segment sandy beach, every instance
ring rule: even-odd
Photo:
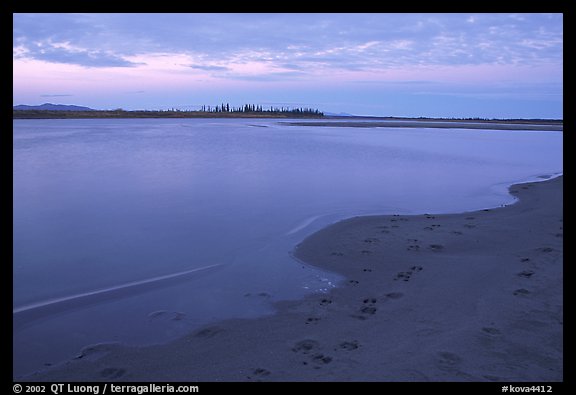
[[[131,347],[115,344],[86,347],[76,359],[24,378],[33,381],[525,381],[550,382],[563,381],[563,177],[541,182],[513,185],[509,191],[520,200],[511,206],[458,214],[355,217],[330,226],[304,240],[292,253],[302,262],[342,274],[347,278],[340,286],[325,294],[316,294],[299,301],[278,302],[276,314],[256,319],[230,320],[203,328],[169,344],[144,347]]]

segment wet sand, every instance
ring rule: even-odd
[[[325,294],[312,295],[302,300],[276,303],[278,314],[257,319],[229,320],[203,328],[169,344],[145,347],[129,347],[111,344],[88,347],[75,359],[26,378],[33,381],[533,381],[540,382],[563,381],[563,176],[543,182],[513,185],[509,191],[521,200],[508,207],[450,215],[383,216],[355,217],[330,226],[304,240],[293,252],[303,262],[343,274],[347,278],[342,285]]]

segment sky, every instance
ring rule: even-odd
[[[205,105],[254,103],[265,106],[310,107],[329,113],[347,113],[356,115],[426,117],[539,118],[563,118],[563,14],[156,14],[13,14],[13,104],[35,105],[45,103],[72,104],[101,109],[171,109],[193,110]]]

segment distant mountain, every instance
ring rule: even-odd
[[[13,110],[39,110],[60,111],[97,111],[87,107],[72,105],[65,105],[59,104],[45,103],[37,106],[21,105],[13,106]]]

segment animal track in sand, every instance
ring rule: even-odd
[[[458,355],[450,352],[439,352],[438,357],[436,363],[437,367],[442,370],[447,371],[457,370],[457,367],[461,364],[462,360]]]
[[[195,336],[205,338],[211,338],[215,336],[223,330],[218,327],[210,327],[199,330],[195,335]]]
[[[453,231],[450,233],[458,235],[462,235],[464,233],[460,231]]]
[[[417,239],[407,239],[407,242],[410,243],[407,248],[407,250],[412,251],[418,251],[420,248],[419,244],[418,246],[419,240]]]
[[[305,324],[309,324],[318,323],[320,320],[320,318],[314,317],[310,317],[306,320]]]
[[[374,315],[377,310],[375,304],[377,303],[377,299],[373,298],[367,298],[363,300],[363,304],[364,306],[359,310],[363,313],[372,315],[373,313]]]
[[[444,249],[444,246],[439,244],[433,244],[429,245],[429,248],[434,251],[440,251]]]
[[[414,273],[419,272],[423,270],[423,267],[419,266],[414,266],[410,268],[410,270],[402,272],[398,272],[395,278],[394,277],[394,281],[401,280],[406,282],[410,280]]]
[[[100,371],[100,377],[102,377],[111,380],[119,378],[123,376],[126,372],[126,370],[122,368],[106,368]]]
[[[325,355],[321,353],[320,353],[313,355],[311,358],[312,362],[319,364],[327,364],[331,362],[332,361],[332,357]]]
[[[292,348],[292,351],[295,353],[302,354],[308,356],[310,361],[316,365],[314,368],[317,369],[321,366],[329,363],[332,361],[332,357],[326,355],[319,352],[320,345],[317,341],[309,339],[305,339],[296,343]],[[308,361],[302,361],[302,365],[309,365]]]
[[[309,339],[305,339],[303,340],[298,342],[292,347],[292,351],[296,353],[300,353],[306,355],[311,353],[315,350],[319,348],[319,344],[317,341]]]
[[[81,359],[85,358],[88,360],[95,360],[105,355],[114,349],[118,345],[114,343],[101,343],[103,344],[98,344],[90,346],[84,347],[86,348],[81,349],[80,354],[73,359]]]
[[[325,306],[331,304],[332,302],[332,300],[324,298],[324,299],[321,300],[320,303],[321,306]]]
[[[357,340],[354,340],[350,341],[345,341],[339,344],[339,348],[346,351],[350,351],[358,349],[360,346],[359,342]],[[334,350],[337,351],[337,349]]]
[[[485,333],[491,335],[500,335],[501,333],[501,331],[499,329],[491,327],[483,327],[482,330]]]
[[[402,280],[406,282],[409,281],[410,277],[412,276],[412,272],[408,271],[406,272],[398,272],[395,278],[394,277],[395,282],[397,280]]]
[[[375,238],[368,238],[363,241],[366,243],[376,243],[380,241],[379,239]]]
[[[376,303],[377,303],[377,299],[373,298],[366,298],[362,301],[362,305],[360,309],[359,308],[360,315],[350,315],[354,318],[361,319],[359,320],[364,320],[373,315],[377,312]]]
[[[253,370],[253,374],[259,376],[268,376],[272,373],[266,369],[260,368],[258,368]]]
[[[463,226],[467,228],[471,229],[476,227],[476,225],[468,224],[464,224]]]
[[[354,286],[359,284],[359,281],[355,280],[349,280],[348,282],[349,284]]]
[[[372,269],[366,268],[365,268],[361,271],[366,272],[372,272]]]
[[[531,293],[530,292],[530,291],[526,289],[522,288],[514,291],[513,294],[515,296],[525,296]]]
[[[387,298],[392,299],[398,299],[404,296],[404,294],[399,292],[393,292],[385,295]]]
[[[521,277],[528,278],[532,277],[535,273],[534,271],[530,270],[525,270],[523,271],[518,273],[517,275]]]
[[[536,249],[541,252],[548,253],[553,252],[554,250],[553,248],[547,247],[543,247]]]
[[[530,260],[530,258],[521,258],[521,262],[529,262]]]

